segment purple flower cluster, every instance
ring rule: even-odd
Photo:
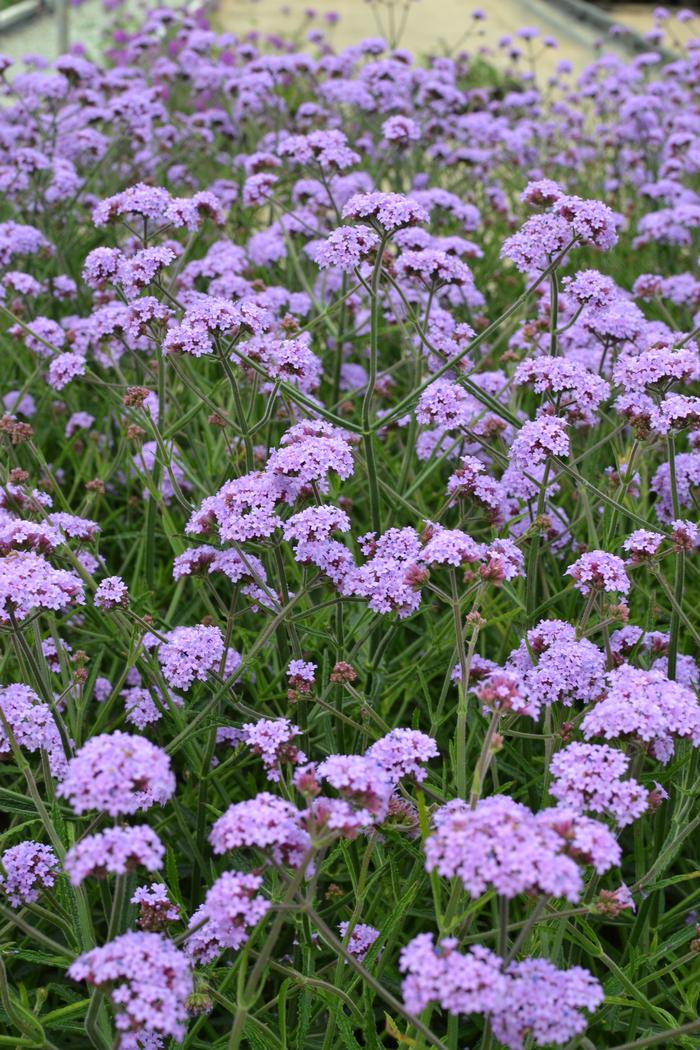
[[[425,1007],[434,1003],[452,1014],[482,1013],[487,1017],[497,1038],[510,1050],[523,1050],[529,1037],[536,1046],[563,1045],[586,1029],[586,1019],[581,1010],[595,1011],[604,999],[603,990],[593,976],[581,966],[560,971],[545,959],[530,959],[512,963],[503,970],[501,959],[488,949],[476,944],[465,953],[460,953],[455,938],[446,938],[435,944],[432,934],[420,934],[402,949],[399,967],[405,975],[402,986],[404,1002],[411,1013],[420,1014]]]
[[[22,621],[37,609],[61,611],[75,604],[84,604],[85,600],[83,585],[79,577],[74,572],[53,567],[43,555],[28,551],[19,551],[0,558],[0,622],[7,623],[14,617]]]
[[[172,903],[168,895],[167,887],[161,883],[153,883],[148,886],[139,887],[131,897],[130,903],[139,905],[139,913],[138,924],[144,930],[150,932],[157,932],[167,928],[168,924],[178,921],[180,914],[179,908]]]
[[[505,670],[516,678],[518,691],[536,718],[543,705],[559,703],[569,706],[578,701],[584,703],[601,695],[605,676],[605,654],[586,638],[577,638],[575,629],[571,624],[557,620],[545,620],[526,633],[526,639],[508,657]]]
[[[306,763],[306,755],[293,742],[294,738],[300,735],[301,730],[284,717],[280,719],[261,719],[256,722],[244,724],[240,731],[241,741],[261,758],[268,778],[272,781],[280,781],[280,763],[287,762],[295,765]]]
[[[158,656],[164,678],[169,685],[176,688],[189,689],[195,680],[205,681],[209,673],[219,670],[224,654],[224,640],[219,627],[198,625],[193,627],[178,627],[168,634],[168,640],[159,646]]]
[[[150,222],[152,230],[170,226],[196,230],[205,216],[210,217],[217,223],[223,222],[223,212],[217,199],[212,193],[206,192],[197,193],[190,198],[174,198],[164,189],[139,183],[121,192],[103,200],[95,207],[92,217],[96,226],[102,226],[117,220],[141,221],[146,230]]]
[[[92,737],[69,761],[66,772],[57,789],[59,795],[67,800],[75,812],[80,814],[95,808],[112,816],[134,813],[157,804],[165,804],[174,793],[176,784],[167,753],[143,737],[117,731]]]
[[[496,795],[479,801],[473,810],[461,800],[454,800],[439,808],[433,815],[434,830],[425,842],[426,868],[448,878],[459,877],[467,891],[477,898],[491,885],[502,896],[513,897],[522,893],[540,893],[576,901],[580,898],[583,883],[578,861],[592,863],[597,871],[603,872],[620,861],[620,848],[606,826],[570,811],[544,810],[536,814],[507,796]]]
[[[570,566],[566,571],[573,579],[578,590],[585,595],[598,591],[628,594],[630,587],[630,582],[622,559],[605,551],[598,550],[586,552]]]
[[[438,756],[439,752],[435,740],[421,731],[404,728],[397,728],[375,742],[366,752],[366,757],[382,766],[396,785],[402,777],[409,777],[421,784],[428,774],[423,765],[431,759]]]
[[[269,902],[257,892],[263,883],[260,876],[231,871],[219,877],[209,889],[204,902],[193,914],[188,927],[193,931],[187,940],[185,949],[189,957],[201,964],[211,962],[227,948],[238,950],[248,939],[248,930],[256,925],[265,915],[269,907]],[[200,929],[195,928],[204,922]]]
[[[30,752],[41,750],[46,753],[52,775],[58,778],[63,776],[67,767],[63,744],[57,724],[48,705],[40,701],[37,695],[30,687],[20,684],[12,684],[0,689],[0,710],[2,714],[0,725],[0,756],[11,755],[13,742],[19,748]]]
[[[51,889],[55,883],[58,867],[58,860],[52,848],[44,844],[27,840],[4,851],[0,857],[0,864],[3,872],[0,876],[0,886],[14,908],[38,901],[42,889]]]
[[[689,739],[695,748],[700,746],[700,705],[694,691],[678,682],[670,680],[660,669],[643,670],[624,663],[608,674],[606,687],[601,699],[584,717],[581,727],[587,740],[601,736],[606,739],[633,738],[647,745],[653,756],[665,764],[673,756],[675,739]]]
[[[210,840],[215,853],[219,854],[246,847],[255,847],[263,851],[271,853],[276,863],[285,863],[295,866],[299,865],[310,845],[308,833],[302,828],[300,812],[289,802],[264,791],[251,799],[231,805],[213,825],[210,836]]]
[[[112,576],[106,578],[100,582],[95,592],[94,599],[94,603],[97,607],[109,610],[127,605],[129,597],[127,588],[123,580],[118,576]]]
[[[73,885],[77,886],[90,876],[101,878],[109,874],[124,875],[140,865],[150,872],[161,870],[165,851],[158,837],[152,829],[145,824],[126,827],[117,826],[83,838],[67,851],[64,861],[64,867]]]
[[[609,813],[621,828],[637,819],[648,808],[648,791],[633,778],[622,780],[630,762],[624,752],[602,745],[572,743],[554,756],[550,765],[553,780],[550,792],[557,800],[567,807],[580,812]]]
[[[353,925],[348,939],[349,922],[343,921],[337,925],[342,938],[347,941],[347,949],[360,963],[364,960],[369,950],[380,935],[380,931],[368,924],[358,923]]]
[[[94,987],[107,989],[117,1011],[116,1024],[120,1032],[133,1034],[140,1038],[152,1036],[184,1038],[186,1013],[185,1003],[194,986],[187,957],[167,939],[158,933],[129,931],[102,946],[94,948],[82,955],[71,964],[67,972],[75,981],[85,981]]]

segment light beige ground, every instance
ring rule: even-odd
[[[642,34],[653,28],[653,6],[646,4],[623,3],[616,7],[612,16],[619,22]],[[667,23],[668,31],[666,46],[673,48],[674,42],[683,43],[692,37],[700,37],[700,15],[696,15],[696,17],[692,22],[679,24],[674,17]],[[688,8],[692,9],[693,5],[689,3]],[[658,6],[663,6],[662,2]]]
[[[395,10],[409,9],[401,44],[418,53],[462,46],[471,52],[485,47],[497,64],[504,64],[504,56],[497,44],[504,35],[516,37],[518,29],[524,26],[538,26],[542,36],[550,35],[558,39],[558,49],[547,51],[536,45],[538,65],[548,76],[562,57],[570,61],[578,72],[593,59],[600,32],[593,27],[580,23],[561,9],[555,0],[440,0],[395,0]],[[381,19],[383,36],[387,34],[389,23],[387,1],[371,4],[364,0],[284,0],[221,0],[219,22],[226,28],[238,32],[253,28],[266,32],[288,31],[293,28],[303,35],[313,23],[305,22],[304,13],[309,6],[322,14],[333,10],[341,15],[341,22],[332,32],[332,39],[343,47],[379,31],[373,9],[377,10]],[[641,34],[654,28],[653,4],[620,3],[604,9],[611,19]],[[666,47],[671,50],[693,37],[700,37],[700,4],[688,3],[688,7],[698,12],[692,22],[680,24],[673,17],[667,25]],[[487,14],[486,21],[474,23],[470,13],[478,6]],[[605,50],[616,50],[614,43],[606,38]],[[527,50],[522,41],[515,41]]]
[[[569,59],[578,72],[595,57],[594,45],[599,34],[593,28],[580,24],[557,10],[557,4],[538,0],[458,0],[414,0],[408,4],[408,16],[401,44],[418,54],[462,47],[473,53],[484,46],[497,64],[505,64],[503,53],[497,45],[503,35],[514,36],[520,27],[538,26],[542,35],[555,36],[559,45],[557,49],[543,49],[541,43],[535,45],[538,67],[544,76],[551,75],[561,58]],[[265,32],[287,32],[294,27],[305,33],[304,11],[310,6],[322,13],[336,10],[341,16],[340,24],[332,31],[332,40],[343,46],[379,33],[372,7],[377,9],[382,20],[382,35],[387,36],[387,3],[371,5],[363,0],[289,0],[283,0],[220,0],[219,24],[237,33],[253,27]],[[478,6],[487,13],[486,21],[474,23],[470,13]],[[404,9],[403,0],[396,0],[395,9]],[[516,42],[527,51],[527,44]],[[284,5],[289,14],[281,13]]]
[[[597,32],[575,21],[558,10],[557,3],[539,0],[419,0],[409,3],[410,10],[401,43],[418,54],[462,46],[473,53],[483,46],[491,53],[491,60],[503,66],[503,52],[498,50],[498,40],[505,35],[514,35],[521,26],[538,26],[543,35],[550,34],[558,40],[558,49],[544,51],[538,46],[538,66],[542,76],[549,76],[562,58],[570,60],[577,73],[594,58]],[[378,32],[369,4],[362,0],[287,0],[288,15],[280,13],[284,0],[220,0],[218,27],[240,33],[256,28],[264,32],[286,32],[296,28],[303,34],[310,26],[304,19],[305,8],[313,6],[318,12],[338,11],[341,16],[340,24],[332,31],[334,41],[343,47]],[[11,32],[0,33],[0,51],[16,59],[27,53],[40,54],[51,60],[57,53],[55,22],[50,16],[43,16]],[[94,54],[106,21],[100,0],[85,0],[81,7],[71,10],[71,41],[81,43]],[[653,26],[651,6],[627,3],[615,6],[612,17],[642,33]],[[700,34],[699,18],[688,26],[673,26],[681,39]],[[469,16],[476,6],[487,12],[486,22],[474,23]],[[379,10],[386,11],[386,3]]]

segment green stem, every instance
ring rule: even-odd
[[[330,947],[334,949],[362,978],[365,983],[397,1013],[403,1017],[430,1043],[439,1050],[448,1050],[445,1044],[417,1017],[411,1014],[396,997],[385,988],[347,949],[321,917],[309,904],[305,903],[301,906],[318,929],[322,937]]]
[[[480,627],[478,623],[473,628],[468,650],[465,652],[461,605],[458,592],[455,568],[450,568],[451,600],[455,635],[460,671],[460,679],[458,685],[458,705],[455,736],[455,756],[457,789],[458,797],[467,799],[467,725],[468,703],[468,686],[471,663],[474,653]],[[479,590],[472,609],[476,608],[480,592]]]
[[[16,926],[27,936],[34,940],[53,953],[57,955],[72,961],[73,956],[69,949],[64,945],[60,944],[33,926],[24,919],[21,914],[15,912],[10,908],[5,905],[0,903],[0,915],[7,920]]]
[[[370,424],[371,409],[378,369],[379,341],[379,291],[382,269],[383,254],[386,241],[385,236],[378,247],[370,287],[370,351],[368,381],[362,404],[362,422],[363,438],[369,493],[371,522],[373,531],[381,534],[381,522],[380,501],[376,462],[374,450],[374,434]]]
[[[504,953],[504,968],[514,960],[518,952],[533,928],[540,918],[547,904],[547,897],[541,897],[537,902],[521,929],[512,946],[508,952]],[[507,937],[508,927],[506,923],[506,935]]]
[[[469,800],[471,808],[475,808],[482,792],[484,780],[492,758],[492,745],[500,717],[500,711],[492,712],[491,718],[477,763],[474,770]]]
[[[677,660],[679,646],[682,602],[684,589],[685,563],[685,554],[684,550],[678,550],[676,554],[674,586],[674,592],[675,602],[672,609],[670,624],[667,673],[669,679],[676,680]],[[678,519],[680,515],[680,506],[677,483],[675,456],[675,440],[673,434],[669,433],[667,440],[670,485],[674,518]]]
[[[670,1046],[672,1039],[700,1030],[700,1020],[696,1020],[679,1027],[636,1040],[613,1046],[610,1050],[642,1050],[647,1047],[662,1044]]]
[[[126,892],[127,876],[122,874],[116,876],[107,935],[107,940],[110,941],[118,934],[120,927]]]
[[[534,531],[530,543],[526,573],[526,608],[529,623],[532,619],[538,603],[537,583],[539,572],[539,563],[541,543],[541,531],[538,523],[544,514],[546,507],[546,500],[547,490],[551,468],[551,460],[547,459],[539,492],[535,518],[531,526]]]
[[[228,1050],[238,1050],[250,1011],[259,994],[261,981],[278,938],[283,924],[288,913],[283,907],[276,914],[260,953],[246,982],[242,995],[239,995],[238,1008],[230,1032],[227,1046]],[[281,904],[285,906],[292,903],[303,881],[307,869],[316,851],[312,848],[308,850],[294,876],[290,881]]]

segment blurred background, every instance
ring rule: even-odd
[[[484,0],[480,7],[476,0],[289,0],[218,0],[210,15],[216,29],[242,35],[252,32],[292,35],[299,41],[322,29],[337,49],[369,36],[379,35],[419,55],[429,53],[480,52],[499,69],[515,61],[524,68],[536,65],[539,78],[554,75],[562,61],[578,72],[603,50],[625,54],[656,49],[678,51],[689,38],[700,37],[700,18],[691,5],[640,3],[598,3],[591,0]],[[0,0],[0,51],[17,60],[27,53],[52,59],[69,44],[94,54],[115,17],[126,25],[143,4],[137,0]]]

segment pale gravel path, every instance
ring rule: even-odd
[[[577,72],[595,58],[596,30],[580,24],[558,11],[556,5],[542,0],[468,0],[420,0],[412,4],[401,44],[419,55],[455,45],[471,26],[473,30],[463,46],[472,53],[485,46],[492,54],[489,59],[498,65],[504,64],[496,46],[502,35],[513,35],[521,26],[538,26],[543,35],[553,35],[560,46],[540,53],[537,64],[542,76],[551,76],[562,57],[572,62]],[[321,12],[336,11],[341,14],[341,23],[332,30],[332,39],[341,47],[378,33],[369,5],[362,0],[286,0],[291,15],[280,14],[284,0],[222,0],[216,20],[219,28],[241,34],[253,28],[267,32],[288,32],[303,24],[303,11],[310,6]],[[54,16],[43,15],[12,30],[0,32],[0,51],[16,59],[31,52],[53,60],[57,53],[57,34]],[[85,0],[81,7],[70,9],[71,42],[82,44],[90,55],[95,53],[107,21],[100,0]],[[488,16],[475,33],[470,14],[476,6],[485,9]]]
[[[501,36],[513,36],[521,26],[537,26],[543,36],[548,34],[558,39],[558,49],[537,49],[537,68],[542,79],[551,75],[561,59],[570,60],[577,74],[596,57],[597,29],[578,22],[545,0],[454,0],[420,0],[412,3],[401,45],[420,55],[453,47],[471,29],[463,48],[473,53],[485,47],[490,61],[499,66],[506,64],[497,46]],[[304,26],[304,10],[309,6],[323,13],[336,10],[341,16],[340,24],[330,32],[336,46],[345,46],[378,32],[369,4],[362,0],[287,0],[286,6],[282,0],[220,0],[220,8],[215,20],[219,29],[242,34],[254,28],[266,33],[291,32]],[[58,38],[55,17],[47,13],[10,30],[0,31],[0,52],[16,60],[27,54],[39,54],[50,60],[58,54]],[[109,18],[103,10],[101,0],[86,0],[79,8],[70,8],[70,40],[84,46],[89,55],[96,55]],[[652,27],[651,7],[622,3],[611,12],[611,17],[641,33]],[[700,18],[690,27],[680,27],[679,36],[700,35]],[[487,21],[475,24],[469,15],[477,6],[486,11]],[[615,43],[608,41],[605,50],[615,50]],[[291,13],[286,15],[280,12],[285,5]]]
[[[411,6],[401,45],[419,55],[432,51],[445,51],[445,42],[452,48],[471,27],[472,33],[464,42],[464,48],[472,53],[485,46],[490,52],[489,61],[500,66],[505,64],[497,47],[500,37],[514,35],[520,27],[538,26],[542,35],[555,36],[559,45],[557,49],[538,49],[537,65],[542,77],[551,76],[561,58],[569,60],[578,73],[596,57],[595,43],[599,35],[594,28],[584,25],[557,10],[557,4],[539,0],[420,0]],[[303,12],[309,6],[320,12],[337,11],[341,16],[340,24],[331,31],[335,45],[346,46],[368,36],[377,35],[377,27],[368,4],[361,0],[287,0],[286,6],[292,13],[286,16],[279,13],[285,0],[221,0],[218,22],[224,28],[240,34],[253,27],[264,32],[287,32],[303,23]],[[470,16],[475,7],[487,12],[486,22],[474,23]],[[612,42],[605,50],[616,50]],[[473,31],[476,25],[479,35]]]

